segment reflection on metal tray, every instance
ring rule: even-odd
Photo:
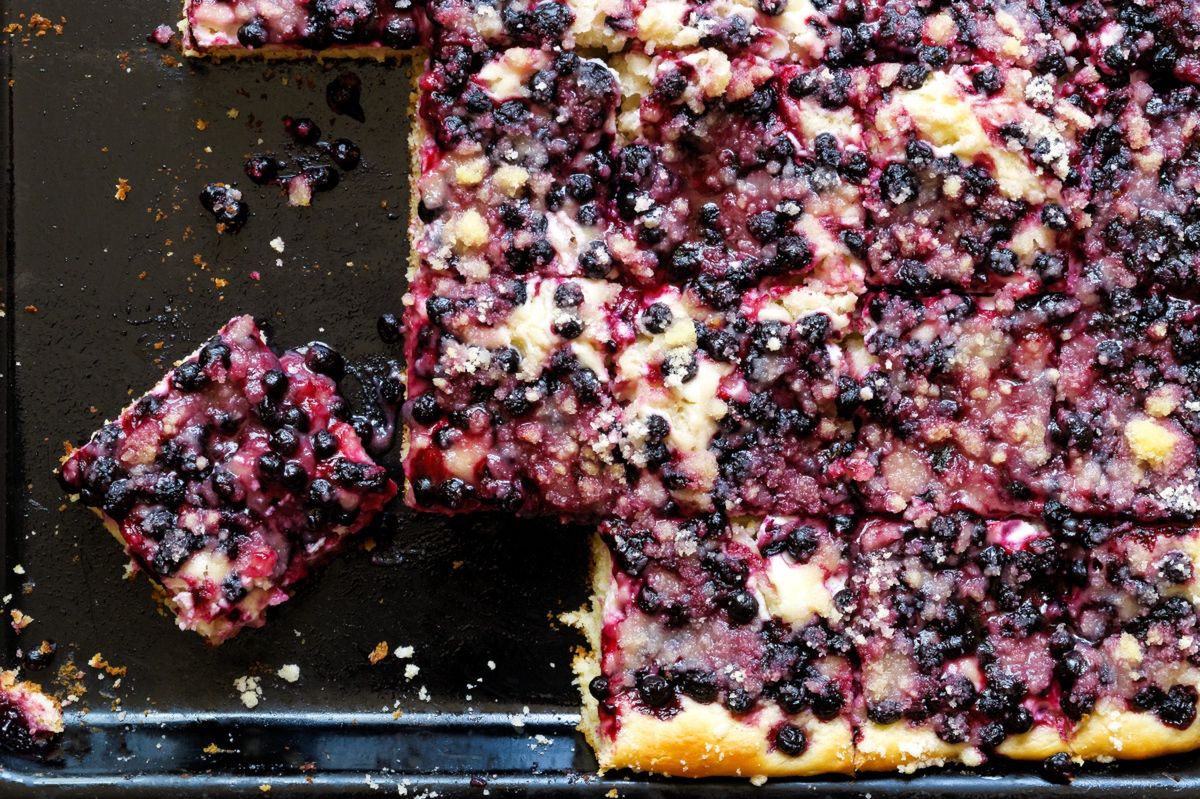
[[[0,756],[0,796],[251,796],[268,784],[277,796],[512,795],[726,796],[735,788],[757,795],[853,795],[1028,796],[1087,789],[1147,797],[1200,786],[1194,757],[1089,770],[1069,789],[1050,786],[1028,770],[772,782],[758,790],[732,780],[691,784],[621,774],[596,779],[591,754],[573,728],[578,717],[568,662],[579,639],[553,619],[586,599],[587,535],[584,529],[486,516],[447,519],[399,512],[397,521],[313,579],[260,630],[247,632],[216,650],[178,629],[155,608],[145,579],[123,580],[123,555],[91,513],[65,502],[51,474],[65,441],[79,441],[225,320],[244,311],[269,320],[281,345],[323,338],[354,359],[389,352],[374,331],[379,314],[401,311],[406,238],[408,67],[376,64],[186,63],[146,39],[155,26],[174,21],[176,0],[133,3],[55,0],[35,9],[55,22],[66,17],[63,35],[12,36],[0,51],[11,86],[0,112],[11,172],[3,217],[6,225],[2,482],[6,486],[0,594],[35,620],[19,637],[4,624],[6,664],[14,662],[18,648],[53,638],[59,651],[47,670],[28,673],[60,696],[73,695],[62,751],[47,762]],[[251,185],[240,172],[245,156],[290,148],[280,120],[287,114],[314,117],[328,135],[352,138],[362,149],[365,164],[307,209],[289,208],[280,189]],[[221,236],[196,198],[213,181],[239,182],[252,213],[241,233]],[[335,115],[325,104],[324,85],[348,69],[363,78],[366,123]],[[250,711],[242,704],[233,682],[243,675],[259,676],[263,700]],[[413,657],[367,661],[379,641],[413,649]],[[95,654],[128,670],[120,678],[88,664]],[[274,673],[286,663],[299,666],[300,680],[289,684]],[[121,178],[130,186],[124,202],[113,197]]]

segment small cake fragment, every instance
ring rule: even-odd
[[[36,683],[19,680],[16,670],[0,671],[0,748],[18,754],[35,753],[47,749],[64,730],[64,726],[61,708],[57,700],[45,694]]]
[[[336,56],[380,58],[410,51],[420,43],[419,21],[411,2],[377,2],[370,0],[185,0],[183,21],[179,24],[184,34],[184,52],[190,55],[244,55],[258,52],[270,57],[305,56],[317,53]]]
[[[339,355],[320,342],[276,356],[251,316],[232,319],[198,351],[181,362],[155,386],[63,460],[59,478],[66,489],[97,511],[133,560],[160,588],[181,629],[192,629],[217,645],[245,628],[262,626],[267,607],[286,601],[293,586],[342,547],[345,540],[364,528],[397,491],[385,470],[371,459],[347,419],[350,410],[336,387],[344,366]]]

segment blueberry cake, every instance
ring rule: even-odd
[[[62,712],[58,701],[42,692],[41,688],[34,683],[20,680],[15,670],[0,671],[0,748],[16,754],[44,753],[64,730]]]
[[[584,695],[583,730],[604,768],[754,777],[980,764],[995,757],[1043,761],[1048,778],[1067,779],[1078,760],[1151,756],[1200,746],[1196,714],[1196,436],[1200,431],[1200,319],[1193,279],[1200,264],[1200,15],[1188,2],[1095,0],[914,3],[898,0],[494,0],[248,2],[188,2],[189,47],[202,53],[382,54],[420,45],[425,61],[414,92],[412,242],[406,299],[405,502],[429,513],[493,510],[597,524],[592,606],[575,617],[589,641],[574,663]]]
[[[770,517],[757,524],[706,517],[604,522],[596,547],[595,576],[596,602],[591,613],[578,620],[597,656],[576,660],[580,683],[586,686],[583,729],[605,767],[647,770],[682,776],[735,775],[799,775],[829,772],[852,773],[855,767],[856,689],[851,663],[853,647],[844,600],[850,577],[846,531],[852,519],[836,515],[831,520]]]
[[[419,18],[414,12],[411,0],[184,0],[181,28],[184,51],[190,55],[239,56],[251,53],[277,58],[308,57],[315,52],[324,57],[383,58],[410,51],[420,41]]]
[[[340,355],[319,342],[277,356],[251,316],[235,317],[193,355],[181,361],[155,386],[63,460],[59,478],[67,490],[97,511],[138,568],[146,572],[183,629],[194,630],[215,645],[265,621],[267,609],[288,600],[291,589],[313,569],[337,553],[396,494],[396,486],[370,457],[348,419],[348,406],[336,387],[344,367]]]

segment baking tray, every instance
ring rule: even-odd
[[[280,345],[324,338],[352,358],[393,355],[374,332],[379,314],[400,311],[406,253],[408,65],[226,62],[185,63],[146,39],[156,25],[175,21],[176,0],[46,0],[5,9],[6,21],[26,24],[32,11],[65,25],[62,34],[7,33],[0,50],[7,87],[0,117],[8,176],[0,218],[5,228],[2,473],[4,496],[0,596],[35,620],[20,636],[3,623],[5,665],[15,663],[17,649],[51,637],[60,648],[48,670],[29,673],[59,695],[72,692],[65,738],[54,756],[40,760],[0,755],[0,796],[56,797],[490,795],[726,796],[740,790],[763,796],[1033,796],[1068,792],[1150,797],[1200,791],[1194,756],[1086,770],[1070,789],[1048,785],[1031,766],[990,771],[772,782],[756,790],[743,781],[676,782],[625,774],[596,778],[594,760],[574,727],[578,717],[568,662],[579,639],[553,619],[586,599],[587,531],[547,521],[517,521],[486,515],[448,519],[396,510],[395,519],[311,581],[269,623],[214,650],[160,616],[145,579],[122,580],[125,559],[94,517],[80,506],[67,505],[51,473],[66,441],[79,442],[230,316],[247,312],[269,320]],[[278,188],[253,186],[241,177],[241,162],[250,152],[287,152],[284,114],[314,117],[329,136],[346,136],[361,144],[365,165],[307,209],[288,208]],[[253,213],[243,231],[222,237],[196,199],[203,185],[238,180]],[[362,77],[366,123],[335,115],[325,103],[325,84],[347,70]],[[233,686],[240,675],[259,675],[264,699],[248,710]],[[411,660],[367,661],[378,642],[415,648]],[[127,672],[119,678],[87,664],[96,653]],[[300,667],[300,682],[287,684],[274,671],[292,662]],[[123,203],[113,197],[121,177],[131,188]]]

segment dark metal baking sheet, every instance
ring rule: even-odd
[[[33,11],[65,26],[62,35],[6,34],[0,52],[8,85],[0,119],[9,174],[2,215],[6,231],[2,464],[4,500],[0,594],[35,620],[20,637],[3,624],[5,664],[13,664],[17,647],[52,637],[60,648],[49,670],[30,674],[62,694],[58,669],[75,663],[86,691],[68,709],[68,732],[58,755],[46,762],[0,755],[0,796],[252,796],[269,784],[270,796],[517,795],[725,796],[737,789],[764,795],[1036,796],[1059,791],[1026,769],[769,783],[760,790],[732,781],[675,782],[624,775],[596,779],[592,757],[578,734],[568,660],[578,639],[552,619],[585,600],[587,533],[580,528],[483,516],[450,520],[401,512],[394,531],[378,533],[374,550],[351,551],[275,612],[269,625],[212,650],[159,615],[144,579],[125,582],[120,551],[88,511],[65,504],[51,473],[66,440],[79,441],[200,339],[237,312],[271,319],[277,342],[290,345],[321,337],[354,358],[388,353],[374,331],[379,314],[399,311],[406,257],[408,67],[404,65],[228,62],[183,64],[146,38],[154,27],[175,19],[176,0],[48,0],[6,8],[7,22],[27,23]],[[280,119],[284,114],[313,116],[326,132],[358,141],[367,163],[308,209],[287,208],[279,190],[238,180],[245,155],[287,149]],[[1070,791],[1162,797],[1200,789],[1195,757],[1088,770]],[[242,233],[220,237],[196,199],[202,186],[213,180],[239,181],[253,214]],[[335,116],[325,104],[323,87],[343,70],[363,78],[366,124]],[[233,680],[248,673],[261,676],[264,698],[252,711],[240,703]],[[415,649],[411,662],[390,657],[372,667],[366,655],[383,640]],[[86,664],[95,653],[128,670],[119,683]],[[300,681],[289,685],[273,673],[290,662],[300,666]],[[112,196],[120,177],[131,185],[124,203]],[[277,235],[286,243],[282,255],[268,245]],[[421,670],[406,680],[406,662]]]

